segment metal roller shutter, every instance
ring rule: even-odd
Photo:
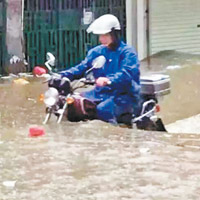
[[[174,50],[196,54],[200,54],[200,30],[199,26],[200,22],[200,0],[154,0],[150,2],[150,10],[149,14],[150,26],[150,53],[153,54],[165,50]]]

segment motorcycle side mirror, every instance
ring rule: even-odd
[[[47,53],[46,58],[48,62],[51,66],[54,66],[55,64],[55,57],[52,53],[48,52]]]
[[[105,65],[106,61],[106,58],[103,56],[99,56],[93,60],[92,64],[93,68],[92,66],[93,70],[95,68],[101,68]]]
[[[92,67],[90,69],[86,71],[86,75],[90,73],[88,72],[90,72],[94,69],[102,68],[105,64],[106,62],[106,58],[103,56],[98,56],[98,57],[94,59],[92,63]]]
[[[48,52],[47,52],[46,56],[46,60],[47,60],[45,63],[46,66],[50,72],[52,71],[52,67],[50,66],[55,66],[55,57],[52,53]]]

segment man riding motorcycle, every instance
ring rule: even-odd
[[[91,90],[81,94],[83,97],[97,103],[96,110],[96,114],[95,118],[115,124],[122,123],[129,125],[131,125],[132,114],[138,115],[140,100],[140,74],[138,57],[134,49],[123,42],[119,37],[120,27],[119,20],[113,15],[109,14],[105,14],[94,21],[87,30],[87,32],[99,35],[99,40],[101,44],[91,49],[84,60],[76,66],[60,72],[62,78],[67,77],[71,81],[82,78],[86,71],[92,67],[92,61],[99,56],[103,55],[106,59],[105,65],[101,68],[93,69],[93,74],[96,81],[96,86]]]

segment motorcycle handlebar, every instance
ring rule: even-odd
[[[94,85],[95,84],[95,80],[87,80],[87,78],[84,82],[83,80],[84,84],[89,85]]]

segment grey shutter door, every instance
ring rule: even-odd
[[[200,54],[200,0],[150,0],[150,9],[149,13],[150,21],[150,53],[154,54],[161,51],[168,50],[175,50],[195,54]]]

